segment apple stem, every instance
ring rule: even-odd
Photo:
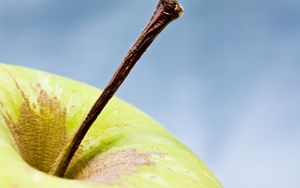
[[[156,10],[153,15],[150,21],[135,43],[126,55],[123,61],[117,70],[108,84],[103,91],[100,96],[91,109],[84,120],[80,125],[70,142],[59,155],[50,173],[51,174],[60,177],[64,176],[65,172],[78,148],[89,129],[98,116],[123,82],[133,67],[153,41],[164,28],[170,23],[177,18],[183,14],[183,9],[177,0],[159,0]]]

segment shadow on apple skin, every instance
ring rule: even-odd
[[[117,98],[113,98],[108,104],[90,129],[65,174],[65,178],[59,178],[48,174],[56,158],[99,95],[101,91],[88,85],[58,76],[34,70],[10,65],[0,64],[0,112],[1,116],[0,125],[0,188],[19,187],[23,188],[46,187],[59,187],[145,187],[177,187],[218,188],[223,187],[199,158],[177,140],[160,125],[142,112],[131,105]]]

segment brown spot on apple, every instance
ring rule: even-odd
[[[63,148],[64,144],[67,142],[66,123],[66,108],[61,106],[59,100],[53,96],[48,94],[46,90],[42,89],[41,86],[35,88],[34,92],[38,91],[37,98],[35,102],[30,101],[25,92],[21,88],[19,84],[12,75],[10,75],[14,82],[17,90],[18,90],[22,97],[22,103],[18,109],[20,111],[15,113],[20,115],[16,121],[6,112],[2,112],[1,115],[5,121],[10,130],[15,143],[20,154],[25,161],[32,166],[44,172],[48,172],[50,171],[55,160]]]
[[[74,171],[68,174],[67,173],[68,178],[74,179],[85,180],[99,183],[108,184],[115,184],[120,183],[121,178],[124,174],[125,176],[138,171],[139,167],[146,166],[153,166],[156,164],[150,160],[152,153],[139,151],[136,149],[130,148],[111,153],[97,157],[95,157],[87,162],[83,168],[79,171]]]

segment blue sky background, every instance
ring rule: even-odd
[[[221,181],[225,187],[238,188],[268,187],[277,188],[300,188],[300,73],[300,0],[180,0],[186,9],[185,16],[168,27],[139,62],[116,95],[140,108],[162,124],[205,161]],[[62,75],[103,88],[109,80],[125,54],[145,25],[156,5],[155,0],[96,0],[0,0],[0,61],[7,63],[30,67]]]

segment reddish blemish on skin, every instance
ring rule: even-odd
[[[79,173],[66,173],[69,178],[89,181],[101,183],[106,184],[117,184],[121,182],[121,177],[124,175],[128,175],[138,171],[139,167],[146,166],[150,167],[156,164],[152,161],[150,159],[152,155],[150,152],[145,152],[139,151],[136,149],[130,148],[111,153],[101,156],[95,157],[79,168],[83,168],[79,171],[75,170]]]

